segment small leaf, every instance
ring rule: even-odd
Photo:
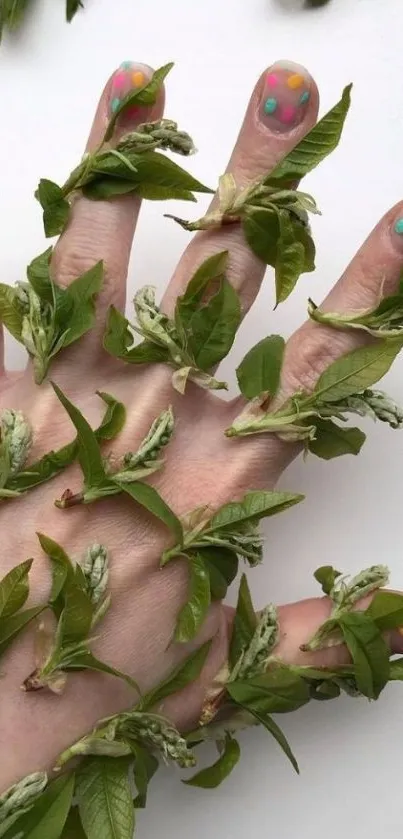
[[[237,575],[238,571],[239,561],[237,555],[234,551],[221,547],[212,546],[198,549],[198,554],[203,557],[203,560],[209,575],[211,596],[212,601],[223,599],[226,596],[228,588]]]
[[[90,599],[86,593],[76,585],[68,584],[64,592],[64,607],[60,617],[59,625],[57,631],[59,643],[63,646],[70,644],[79,642],[87,638],[91,628],[94,609]]]
[[[71,22],[74,17],[79,10],[85,8],[81,0],[67,0],[66,7],[66,18],[67,22]],[[76,838],[79,839],[79,837]]]
[[[284,734],[280,728],[275,722],[269,714],[261,714],[255,710],[248,709],[258,723],[264,726],[267,731],[272,735],[283,751],[291,763],[298,775],[300,771],[298,763]]]
[[[243,652],[249,645],[252,639],[257,626],[257,619],[253,605],[246,575],[243,574],[241,580],[239,589],[237,606],[234,619],[230,649],[230,659],[231,669],[235,666]]]
[[[227,684],[227,690],[233,700],[247,708],[251,711],[263,715],[274,713],[286,713],[296,710],[306,704],[310,700],[308,686],[300,676],[284,666],[278,666],[262,675],[246,680],[238,680]]]
[[[178,298],[175,311],[175,320],[177,328],[184,330],[188,330],[192,315],[197,311],[201,304],[207,288],[214,282],[221,282],[225,275],[228,259],[228,251],[224,251],[213,255],[205,260],[200,266],[190,280],[183,295]]]
[[[373,620],[379,630],[383,632],[389,630],[397,629],[403,626],[403,595],[396,592],[388,591],[377,591],[365,614]]]
[[[133,741],[130,745],[135,757],[133,772],[136,789],[138,794],[134,800],[133,805],[135,809],[146,808],[148,788],[149,784],[159,767],[159,760],[146,749]]]
[[[288,183],[298,180],[316,167],[338,146],[348,111],[350,106],[352,85],[348,85],[344,90],[341,99],[304,137],[286,156],[267,177],[265,181],[269,186],[279,183]]]
[[[11,616],[21,608],[27,600],[29,592],[29,585],[28,576],[33,560],[30,559],[13,568],[0,582],[0,619]]]
[[[389,679],[394,680],[403,681],[403,657],[390,661],[390,670]]]
[[[16,293],[14,289],[4,284],[0,283],[0,321],[17,341],[21,341],[22,323],[23,318],[21,309],[18,305],[17,300]]]
[[[129,107],[140,105],[151,105],[155,103],[166,77],[174,66],[172,62],[156,70],[153,74],[152,78],[142,88],[133,90],[121,101],[120,106],[116,111],[110,121],[103,140],[104,143],[111,139],[117,121],[122,112]]]
[[[326,595],[330,595],[333,588],[337,579],[341,576],[341,572],[338,571],[331,566],[323,566],[314,571],[314,578],[318,581],[321,586],[322,590]]]
[[[276,395],[279,385],[285,347],[285,340],[280,335],[272,335],[265,338],[253,347],[243,359],[236,372],[240,391],[245,398],[252,399],[266,392],[272,397]]]
[[[233,344],[241,319],[241,313],[239,296],[230,283],[224,278],[221,282],[217,293],[191,317],[188,326],[189,330],[188,347],[198,368],[206,372],[215,366],[227,355]]]
[[[53,606],[55,606],[68,580],[70,584],[74,579],[74,567],[70,559],[62,547],[52,539],[41,533],[37,533],[38,539],[43,550],[51,561],[52,569],[52,587],[48,602]]]
[[[183,544],[183,530],[181,522],[155,489],[151,486],[140,482],[126,483],[120,484],[117,480],[116,483],[124,493],[125,492],[153,515],[160,519],[170,530],[180,544]]]
[[[282,211],[278,213],[279,219],[279,227],[280,233],[277,246],[277,257],[275,267],[276,301],[276,305],[288,298],[294,288],[299,277],[304,270],[305,262],[305,251],[302,242],[296,238],[294,231],[294,225],[287,211]]]
[[[52,246],[31,261],[27,268],[27,276],[30,284],[40,299],[43,301],[53,305],[55,289],[56,288],[50,277],[50,265],[53,253],[53,247]],[[61,289],[58,290],[62,293]]]
[[[187,643],[195,638],[204,622],[210,605],[210,578],[202,557],[197,554],[192,554],[188,559],[188,565],[190,574],[189,593],[188,599],[185,605],[183,606],[178,615],[174,638],[178,643]]]
[[[275,267],[277,261],[278,243],[280,234],[279,219],[277,213],[273,210],[251,207],[247,207],[242,219],[242,227],[247,242],[252,251],[266,264]]]
[[[354,674],[358,690],[370,699],[377,699],[389,679],[389,652],[388,647],[374,621],[365,612],[346,612],[340,616],[338,623],[354,663]]]
[[[390,343],[380,341],[375,344],[357,349],[344,355],[328,367],[318,380],[312,398],[317,402],[336,402],[370,387],[385,375],[388,371],[401,348],[401,343],[396,342]]]
[[[126,409],[123,403],[119,402],[112,396],[105,392],[97,391],[98,396],[102,399],[107,406],[107,410],[99,427],[95,432],[96,437],[98,441],[103,440],[113,440],[122,430],[126,421]]]
[[[134,830],[134,810],[128,776],[129,761],[125,758],[113,758],[89,757],[77,770],[76,794],[81,820],[88,839],[132,839]]]
[[[229,776],[239,761],[240,757],[240,748],[238,742],[232,738],[230,734],[226,735],[224,750],[215,764],[208,768],[202,770],[188,780],[183,781],[184,784],[207,789],[215,789]]]
[[[104,275],[104,266],[102,260],[86,272],[74,280],[66,289],[65,294],[69,307],[71,307],[71,312],[67,326],[68,327],[63,340],[63,347],[67,347],[77,340],[93,327],[95,323],[95,299],[102,287]]]
[[[105,662],[99,660],[88,650],[84,651],[83,650],[72,654],[71,657],[67,663],[63,662],[63,669],[74,670],[89,670],[95,672],[107,674],[123,680],[133,688],[140,694],[140,690],[136,681],[129,676],[105,663]]]
[[[15,614],[6,618],[0,618],[0,656],[4,653],[7,648],[26,626],[44,610],[45,606],[37,606]]]
[[[77,432],[80,465],[83,471],[86,488],[94,488],[102,486],[107,479],[101,453],[97,439],[90,425],[78,409],[72,404],[55,383],[52,383],[53,388],[59,400],[66,410]]]
[[[167,348],[158,346],[150,341],[144,341],[133,347],[133,337],[129,327],[129,322],[115,307],[111,306],[108,311],[106,329],[103,340],[104,349],[113,356],[121,359],[129,363],[141,364],[152,362],[167,361],[169,357]]]
[[[316,429],[315,434],[315,439],[308,441],[308,448],[311,453],[323,459],[328,460],[348,454],[358,455],[366,439],[366,434],[356,427],[350,427],[344,428],[338,425],[329,419],[322,419],[318,417],[314,419]]]
[[[62,776],[51,782],[29,812],[20,817],[4,835],[2,839],[15,839],[19,837],[23,839],[60,839],[72,802],[74,786],[74,775],[70,773]]]
[[[158,705],[167,697],[180,692],[190,684],[196,682],[202,671],[211,648],[211,641],[209,641],[188,657],[185,662],[178,665],[164,682],[144,697],[141,703],[141,709],[146,710]]]
[[[48,237],[58,236],[64,229],[67,223],[70,212],[70,207],[69,203],[64,196],[63,190],[55,183],[46,179],[41,179],[37,188],[36,196],[43,209],[43,219],[45,234]]]
[[[272,516],[285,510],[303,500],[303,496],[285,492],[265,491],[251,491],[246,493],[241,502],[231,502],[223,506],[213,517],[207,529],[209,532],[226,528],[230,528],[243,522],[257,522],[266,517]]]

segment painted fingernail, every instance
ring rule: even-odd
[[[260,107],[260,116],[263,122],[272,130],[279,132],[289,131],[303,120],[310,100],[312,80],[310,76],[303,67],[287,62],[278,62],[267,71],[265,79]]]
[[[392,221],[390,229],[391,237],[396,248],[402,251],[403,249],[403,215],[399,215]]]
[[[152,75],[151,69],[145,65],[141,65],[128,61],[124,61],[121,65],[112,78],[109,107],[112,116],[117,111],[125,97],[133,90],[142,88],[150,79]],[[141,121],[142,113],[148,110],[147,106],[134,106],[127,109],[119,119],[123,122]]]

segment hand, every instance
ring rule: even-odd
[[[60,355],[52,367],[52,377],[95,427],[100,418],[96,389],[107,390],[126,404],[129,420],[114,450],[126,451],[142,438],[156,415],[171,403],[177,420],[173,442],[168,446],[166,467],[152,481],[178,515],[204,503],[214,508],[243,495],[247,489],[272,488],[298,449],[265,435],[239,441],[227,439],[223,433],[243,407],[239,399],[228,403],[192,385],[183,398],[172,391],[170,371],[160,365],[137,370],[111,359],[102,349],[101,340],[108,305],[124,306],[128,261],[140,203],[130,196],[107,202],[76,201],[71,221],[56,249],[53,269],[58,283],[65,285],[100,259],[106,263],[106,283],[97,304],[98,326],[77,344]],[[96,647],[104,660],[135,677],[144,691],[162,679],[189,651],[189,647],[169,646],[176,617],[186,593],[187,571],[178,560],[160,571],[159,560],[167,538],[166,530],[128,500],[121,497],[62,512],[52,504],[67,486],[65,475],[1,507],[2,573],[31,555],[35,560],[31,574],[32,601],[36,603],[49,594],[49,568],[36,540],[35,531],[42,531],[65,546],[70,555],[79,557],[91,541],[103,542],[112,554],[112,610],[102,625]],[[110,677],[87,674],[70,675],[64,695],[60,699],[48,694],[23,694],[17,689],[33,667],[33,633],[26,632],[3,659],[0,699],[0,740],[7,758],[0,767],[0,790],[27,773],[51,764],[58,752],[89,730],[98,719],[132,704],[135,699],[127,686]],[[316,122],[319,95],[314,82],[302,68],[290,68],[303,77],[303,88],[310,96],[298,109],[294,107],[298,93],[286,87],[287,69],[283,63],[269,71],[277,75],[281,92],[275,113],[267,113],[266,72],[254,89],[228,168],[242,186],[272,168]],[[396,287],[403,261],[403,238],[396,223],[403,215],[403,204],[394,208],[382,219],[324,303],[324,310],[343,311],[374,306],[382,289],[386,295]],[[197,234],[185,252],[167,289],[163,305],[168,312],[197,267],[210,254],[227,249],[230,253],[228,277],[240,294],[244,316],[253,304],[263,278],[264,266],[245,244],[240,229],[235,225],[222,230]],[[337,357],[369,340],[362,333],[340,332],[308,322],[293,335],[287,346],[281,399],[300,388],[311,389],[321,372]],[[24,410],[35,431],[35,457],[72,439],[72,427],[48,383],[37,388],[30,368],[16,376],[2,371],[0,406]],[[196,645],[213,638],[209,659],[199,681],[166,703],[166,711],[182,728],[196,721],[206,687],[227,657],[231,612],[218,603],[213,605]],[[289,662],[301,660],[300,647],[329,612],[327,599],[314,599],[280,609],[282,636],[277,652]],[[87,148],[94,148],[103,135],[117,86],[113,76],[102,95]],[[132,123],[161,117],[163,100],[135,115]],[[314,661],[333,664],[346,654],[340,647],[315,656]],[[69,470],[68,485],[80,487],[79,470]],[[398,634],[390,641],[396,652],[403,643]],[[147,68],[137,67],[135,71],[149,73]]]

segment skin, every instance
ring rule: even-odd
[[[103,412],[95,389],[107,390],[126,404],[129,419],[113,450],[118,454],[135,448],[156,415],[171,402],[177,419],[176,433],[167,451],[165,469],[152,481],[178,515],[205,503],[214,508],[243,495],[248,489],[272,488],[298,450],[271,437],[260,436],[230,441],[222,433],[244,407],[239,399],[229,403],[191,385],[184,399],[171,390],[170,371],[160,365],[138,370],[107,357],[100,343],[109,304],[124,307],[127,266],[140,205],[136,198],[126,197],[109,202],[92,203],[83,198],[76,199],[70,224],[57,245],[53,266],[55,279],[64,286],[100,259],[105,261],[106,283],[97,305],[98,325],[94,331],[59,357],[52,368],[52,377],[95,427]],[[226,659],[231,629],[231,609],[214,603],[197,642],[190,646],[169,646],[177,614],[186,594],[187,572],[179,560],[160,571],[159,557],[167,542],[167,531],[126,498],[111,499],[61,513],[52,503],[67,487],[80,488],[80,471],[74,466],[68,474],[0,509],[1,554],[0,577],[28,556],[35,558],[31,574],[31,604],[44,600],[49,592],[49,567],[34,534],[39,530],[60,542],[73,557],[79,557],[94,540],[107,544],[113,558],[111,577],[113,608],[101,626],[94,651],[106,661],[135,677],[144,691],[160,681],[181,660],[207,639],[213,640],[209,658],[198,682],[167,701],[163,710],[182,728],[196,723],[206,689]],[[0,791],[30,772],[51,766],[59,752],[88,731],[100,718],[132,705],[136,698],[126,685],[107,676],[88,674],[71,675],[61,698],[48,693],[24,694],[18,687],[34,667],[34,632],[26,632],[1,661],[0,722]],[[393,230],[393,222],[403,214],[403,204],[399,204],[380,221],[322,305],[325,310],[346,312],[370,307],[378,300],[382,282],[385,295],[395,289],[403,263],[403,244]],[[316,122],[319,94],[313,80],[310,101],[302,124],[281,133],[272,132],[259,116],[263,74],[254,90],[228,168],[242,186],[269,170],[293,147]],[[168,312],[198,266],[207,256],[225,249],[229,251],[229,278],[240,295],[244,315],[254,302],[264,275],[264,265],[250,252],[237,225],[196,235],[183,255],[166,291],[164,306]],[[33,459],[69,441],[73,435],[71,424],[48,383],[39,388],[34,384],[30,366],[20,374],[7,375],[0,357],[0,406],[24,410],[36,430]],[[280,399],[301,388],[310,390],[321,373],[334,359],[372,339],[356,332],[339,332],[307,322],[288,341]],[[276,653],[286,661],[334,665],[349,660],[343,647],[308,656],[298,650],[328,615],[330,606],[325,597],[280,607],[281,639]],[[87,148],[94,148],[102,136],[108,117],[111,79],[100,100]],[[142,119],[155,119],[163,114],[163,97]],[[397,632],[389,641],[394,652],[403,652],[403,640]]]

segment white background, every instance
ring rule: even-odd
[[[314,225],[318,247],[317,274],[304,277],[292,297],[273,314],[272,283],[269,274],[255,310],[248,316],[225,372],[231,379],[234,366],[250,345],[273,330],[288,335],[303,320],[308,293],[319,302],[380,216],[403,195],[403,117],[402,0],[333,0],[320,11],[303,10],[297,0],[90,0],[71,26],[63,23],[64,0],[33,0],[34,9],[22,33],[11,41],[6,39],[0,49],[0,101],[1,105],[0,160],[1,280],[11,283],[22,277],[25,264],[44,247],[39,208],[32,195],[40,176],[62,180],[80,155],[97,99],[108,74],[126,58],[158,66],[173,58],[177,65],[168,82],[167,113],[193,134],[201,153],[191,161],[194,174],[214,185],[235,139],[251,89],[262,69],[277,59],[291,59],[306,65],[322,90],[322,111],[333,105],[346,82],[355,82],[354,99],[342,145],[333,158],[310,177],[308,186],[325,213]],[[397,684],[376,704],[350,700],[312,705],[282,720],[303,772],[299,779],[267,735],[257,730],[242,737],[243,760],[231,778],[217,793],[183,788],[172,770],[154,782],[148,811],[139,817],[139,839],[225,837],[237,839],[255,835],[284,839],[297,835],[303,839],[332,839],[342,833],[355,839],[401,838],[401,756],[403,729],[401,688]],[[315,593],[312,571],[325,562],[353,572],[380,560],[391,566],[394,585],[403,587],[402,538],[402,496],[403,434],[368,424],[369,441],[361,456],[326,464],[312,459],[294,464],[283,480],[284,487],[307,492],[307,500],[286,520],[281,517],[267,527],[267,562],[252,575],[251,583],[259,606],[271,598],[279,603]],[[149,205],[143,209],[130,271],[131,290],[137,280],[165,284],[188,235],[161,217],[161,205]],[[387,378],[387,389],[403,403],[402,359]],[[9,362],[17,367],[23,356],[12,346]]]

